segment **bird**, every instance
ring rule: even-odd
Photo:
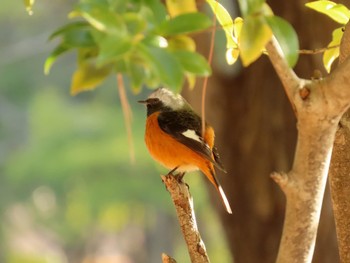
[[[166,88],[161,87],[152,92],[146,99],[137,102],[147,105],[147,114],[145,134],[145,142],[149,152],[152,157],[166,168],[171,169],[170,174],[174,174],[178,172],[177,176],[182,179],[185,173],[199,170],[206,176],[216,189],[227,212],[232,215],[232,210],[224,191],[216,175],[214,167],[226,172],[221,162],[217,149],[214,144],[214,139],[215,135],[213,127],[206,123],[205,124],[204,134],[202,134],[202,118],[194,111],[190,105],[180,94],[176,94]]]

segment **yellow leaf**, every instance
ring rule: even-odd
[[[244,21],[241,34],[240,49],[240,53],[243,65],[248,66],[260,57],[265,46],[272,36],[272,32],[269,26],[264,19],[260,16],[248,16]]]
[[[236,37],[237,41],[237,43],[239,43],[241,31],[243,24],[243,19],[240,17],[236,17],[234,20],[233,24],[233,28],[234,36]]]
[[[191,37],[184,35],[176,35],[168,39],[168,48],[171,50],[183,50],[190,51],[194,52],[196,50],[196,46],[195,42]]]
[[[234,23],[228,11],[221,4],[214,0],[207,0],[207,2],[210,6],[218,21],[222,27],[225,33],[226,37],[227,44],[226,45],[228,49],[231,48],[236,48],[238,44],[236,39],[237,35],[233,35],[234,31]]]
[[[193,13],[198,12],[195,0],[166,0],[166,6],[170,17],[174,17],[181,14],[189,13]]]
[[[332,34],[332,41],[327,45],[328,49],[324,52],[323,57],[323,63],[328,73],[331,71],[331,67],[333,63],[339,55],[339,47],[343,33],[342,27],[335,29]]]
[[[78,68],[73,75],[72,79],[71,88],[71,95],[75,95],[83,91],[91,90],[95,89],[98,85],[102,83],[109,74],[111,70],[111,66],[106,66],[99,68],[98,68],[94,65],[90,63],[81,63]]]
[[[26,10],[30,16],[31,15],[33,14],[33,10],[32,10],[35,0],[24,0],[25,6],[26,6]]]
[[[227,49],[226,54],[226,60],[229,65],[233,65],[237,60],[239,56],[240,53],[238,48],[229,48],[231,49]]]
[[[192,90],[194,88],[196,81],[196,76],[193,74],[187,73],[186,75],[186,79],[188,83],[190,89]]]

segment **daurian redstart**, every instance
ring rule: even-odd
[[[220,161],[214,142],[214,130],[209,124],[205,123],[205,133],[202,135],[202,126],[201,117],[193,111],[191,107],[181,95],[175,94],[169,90],[164,88],[159,88],[152,93],[146,100],[139,102],[147,105],[147,116],[145,136],[145,141],[148,149],[153,158],[169,169],[171,169],[171,173],[178,172],[181,177],[187,172],[197,170],[201,170],[215,187],[218,192],[225,207],[228,213],[233,213],[226,196],[215,174],[214,166],[221,170],[225,171]]]

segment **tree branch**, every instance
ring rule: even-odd
[[[192,263],[209,263],[210,261],[206,251],[205,245],[200,236],[197,225],[194,212],[193,205],[193,200],[189,192],[188,187],[183,181],[178,181],[173,175],[169,174],[161,177],[164,183],[171,196],[173,202],[176,209],[177,215],[182,232],[186,242],[191,260]]]
[[[298,138],[292,170],[287,175],[281,176],[276,174],[272,176],[282,187],[287,199],[286,211],[283,232],[278,255],[277,262],[282,263],[294,262],[303,263],[311,262],[314,249],[317,231],[330,160],[336,129],[341,116],[350,103],[350,97],[344,99],[336,92],[339,87],[332,86],[344,80],[344,70],[339,71],[336,75],[323,80],[316,79],[310,81],[299,79],[288,66],[281,53],[277,41],[271,40],[266,47],[271,61],[284,87],[298,118]],[[308,92],[299,92],[306,89]]]
[[[274,37],[267,43],[266,47],[270,60],[274,68],[282,83],[285,90],[287,96],[295,112],[295,108],[293,96],[301,88],[302,82],[295,73],[288,65],[286,61],[283,56],[281,49],[275,38]]]
[[[350,111],[348,110],[342,117],[336,135],[330,169],[329,178],[335,221],[338,243],[339,251],[341,262],[350,262],[350,236],[349,232],[350,226],[350,175],[349,177],[350,169]],[[350,24],[348,23],[345,29],[340,48],[339,64],[341,68],[340,71],[347,68],[347,72],[349,72],[350,66],[347,66],[345,63],[349,64],[350,46]],[[348,90],[349,85],[348,83],[347,87],[344,86],[339,89]],[[336,80],[338,79],[333,76]]]

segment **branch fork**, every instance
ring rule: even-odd
[[[286,195],[287,201],[285,220],[278,256],[276,262],[281,263],[297,262],[302,263],[310,263],[312,259],[323,198],[330,162],[333,145],[338,123],[343,113],[350,106],[350,78],[348,74],[350,66],[350,59],[346,59],[344,63],[328,76],[326,78],[309,80],[300,79],[288,65],[281,52],[277,41],[273,38],[266,46],[270,60],[281,81],[297,117],[298,138],[293,166],[291,171],[287,174],[279,173],[273,173],[271,176],[281,188]]]

